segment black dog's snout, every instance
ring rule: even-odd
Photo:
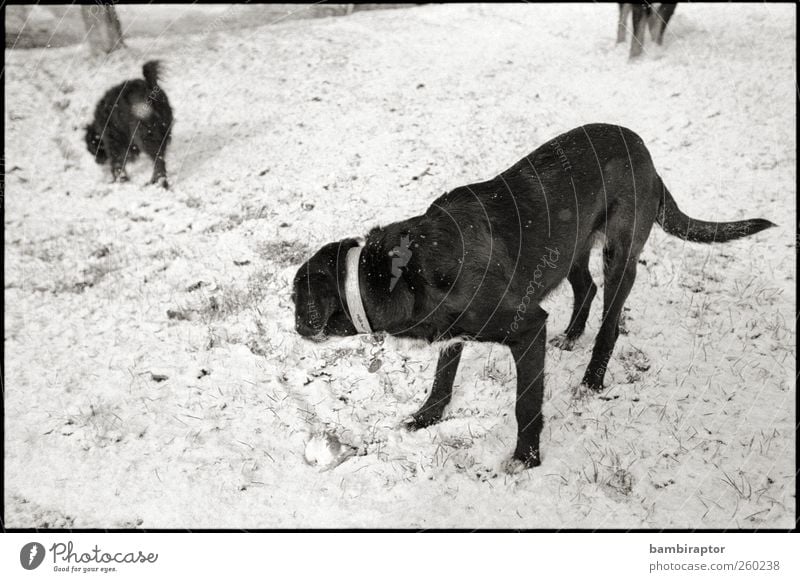
[[[296,332],[302,336],[307,337],[314,336],[318,334],[320,330],[314,329],[309,323],[304,321],[298,318],[295,323],[295,328]]]

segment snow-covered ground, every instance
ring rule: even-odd
[[[85,47],[6,52],[5,345],[5,503],[7,527],[197,528],[238,527],[789,528],[794,519],[795,399],[795,6],[680,4],[661,48],[649,43],[640,62],[628,63],[628,45],[615,45],[616,5],[435,5],[231,31],[129,40],[129,49],[92,62]],[[780,227],[725,245],[705,246],[683,242],[654,227],[626,312],[627,335],[620,336],[602,397],[577,401],[570,396],[588,361],[601,307],[595,303],[586,335],[572,353],[548,347],[542,467],[512,476],[500,470],[515,442],[513,365],[506,348],[475,343],[466,349],[445,421],[415,434],[400,429],[401,421],[419,406],[432,381],[436,350],[357,337],[312,346],[294,334],[290,284],[297,267],[321,244],[422,212],[435,197],[456,186],[491,177],[558,133],[587,122],[620,123],[640,133],[680,207],[693,216],[721,220],[764,216]],[[144,160],[130,168],[132,183],[113,186],[84,149],[80,130],[103,91],[122,80],[139,76],[143,61],[161,57],[177,122],[168,159],[172,190],[143,186],[151,171]],[[324,430],[357,451],[337,467],[323,471],[305,462],[306,442]],[[565,285],[547,301],[551,334],[567,323],[572,293]],[[599,283],[599,259],[591,265]]]

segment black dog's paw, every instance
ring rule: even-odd
[[[574,389],[572,395],[575,400],[580,400],[592,397],[604,390],[604,387],[602,383],[596,383],[590,382],[585,379]]]
[[[585,379],[581,384],[588,389],[596,393],[601,392],[606,388],[601,381],[589,381]]]
[[[441,420],[441,415],[423,414],[417,413],[406,419],[403,423],[404,427],[411,432],[426,428],[437,423]]]
[[[567,351],[572,351],[577,340],[577,338],[571,338],[565,334],[559,334],[559,335],[551,339],[549,343],[554,346],[562,350]]]
[[[503,471],[509,474],[515,474],[524,470],[537,467],[541,465],[541,458],[538,449],[528,449],[528,452],[515,451],[514,455],[503,464]]]
[[[606,367],[594,367],[590,365],[586,371],[580,384],[586,389],[596,393],[604,390],[604,386],[603,382],[606,372]]]

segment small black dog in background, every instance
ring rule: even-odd
[[[630,53],[631,58],[639,56],[643,49],[644,43],[645,25],[649,28],[651,36],[656,43],[661,45],[666,27],[676,8],[676,3],[661,3],[639,2],[637,3],[619,3],[619,15],[617,37],[617,43],[623,43],[626,39],[627,21],[628,13],[632,13],[632,39]]]
[[[143,65],[143,80],[137,79],[124,82],[110,89],[97,104],[93,120],[86,128],[85,138],[88,149],[99,165],[110,159],[113,181],[128,181],[125,166],[127,161],[136,159],[142,150],[154,160],[154,168],[150,184],[157,183],[167,189],[168,184],[164,157],[169,140],[173,121],[172,110],[166,95],[159,85],[160,66],[158,61],[149,61]]]

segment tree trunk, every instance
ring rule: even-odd
[[[113,6],[95,4],[81,6],[82,17],[87,30],[87,37],[92,54],[106,54],[124,46],[120,21]]]

